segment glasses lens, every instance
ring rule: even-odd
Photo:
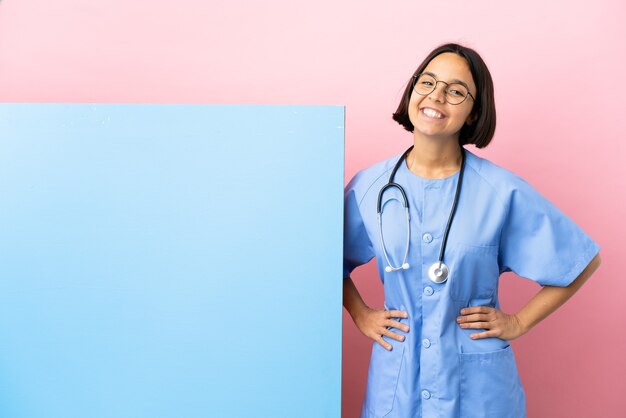
[[[464,86],[460,84],[452,83],[447,86],[446,93],[446,98],[450,104],[458,104],[464,101],[468,95],[468,91]]]
[[[434,89],[436,85],[436,80],[432,76],[425,74],[421,74],[417,79],[414,89],[418,94],[425,95],[430,94]]]

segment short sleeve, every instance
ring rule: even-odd
[[[584,269],[598,252],[600,248],[577,224],[541,195],[531,186],[521,178],[515,176],[513,189],[508,198],[508,209],[501,235],[499,260],[501,272],[512,271],[521,276],[535,281],[541,285],[568,286]]]
[[[365,226],[364,221],[361,215],[360,207],[360,200],[356,188],[358,184],[359,173],[357,174],[344,189],[344,240],[343,277],[348,278],[353,270],[357,267],[366,263],[374,257],[374,251]]]

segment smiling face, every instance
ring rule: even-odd
[[[421,95],[413,91],[410,99],[408,111],[409,118],[414,127],[414,135],[418,136],[441,139],[453,139],[458,141],[459,132],[465,123],[471,123],[470,115],[475,101],[470,96],[462,104],[452,105],[447,102],[445,90],[447,86],[443,83],[437,83],[436,89],[428,95]],[[454,53],[447,52],[439,55],[432,59],[423,71],[430,73],[439,81],[443,81],[447,83],[462,82],[467,85],[472,96],[476,98],[476,87],[467,62],[464,58]]]

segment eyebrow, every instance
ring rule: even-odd
[[[468,84],[461,80],[455,79],[453,79],[448,82],[445,82],[449,84],[454,83],[460,84],[467,88],[468,92],[469,91],[471,90],[468,85]],[[437,76],[434,73],[430,72],[423,72],[423,74],[427,74],[438,80]],[[438,81],[442,81],[444,80],[440,80]]]

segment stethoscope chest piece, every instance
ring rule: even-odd
[[[430,280],[436,283],[444,283],[448,278],[449,274],[449,270],[447,266],[442,262],[437,262],[432,264],[429,269],[428,273]]]

